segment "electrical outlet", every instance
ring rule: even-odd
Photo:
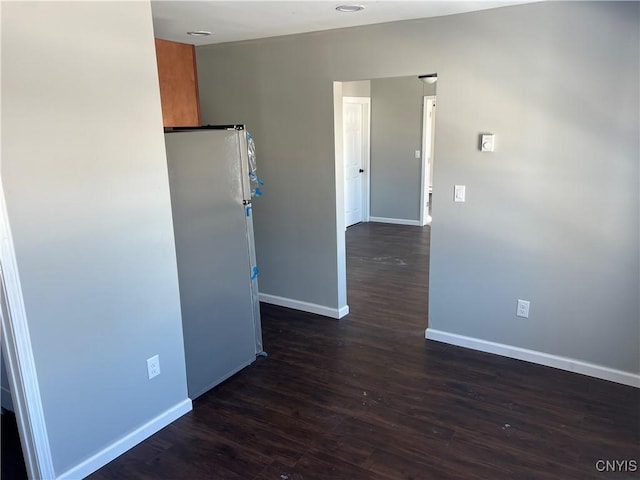
[[[147,359],[148,374],[148,378],[151,379],[157,376],[161,373],[160,370],[159,354]]]
[[[517,304],[517,308],[516,315],[519,317],[528,318],[529,314],[530,302],[525,300],[518,299]]]

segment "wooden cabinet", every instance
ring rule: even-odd
[[[156,39],[155,41],[164,127],[187,126],[200,126],[200,117],[195,50],[194,46],[160,39]]]

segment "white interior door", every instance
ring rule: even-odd
[[[347,227],[363,221],[368,221],[369,211],[369,147],[370,99],[365,97],[343,97],[343,145],[345,173],[344,177],[345,193],[344,197],[345,213],[345,226]]]
[[[430,223],[432,219],[429,213],[429,205],[432,181],[433,161],[433,142],[435,130],[434,128],[435,114],[435,96],[425,96],[423,99],[423,150],[421,196],[421,206],[420,211],[421,225],[425,225]]]

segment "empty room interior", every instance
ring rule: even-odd
[[[1,145],[0,246],[2,345],[2,479],[254,479],[259,480],[509,478],[554,479],[636,478],[640,451],[640,2],[487,0],[478,2],[386,1],[262,1],[0,2]]]

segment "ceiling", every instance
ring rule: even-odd
[[[156,37],[179,42],[201,45],[261,38],[395,21],[448,15],[532,2],[525,0],[486,0],[464,1],[459,0],[437,1],[412,1],[392,0],[376,1],[322,0],[274,1],[247,1],[243,0],[227,1],[210,0],[206,1],[152,0],[153,23]],[[342,4],[362,5],[366,8],[361,12],[345,13],[336,11],[335,7]],[[197,37],[187,36],[186,31],[205,30],[213,33],[207,37]]]

